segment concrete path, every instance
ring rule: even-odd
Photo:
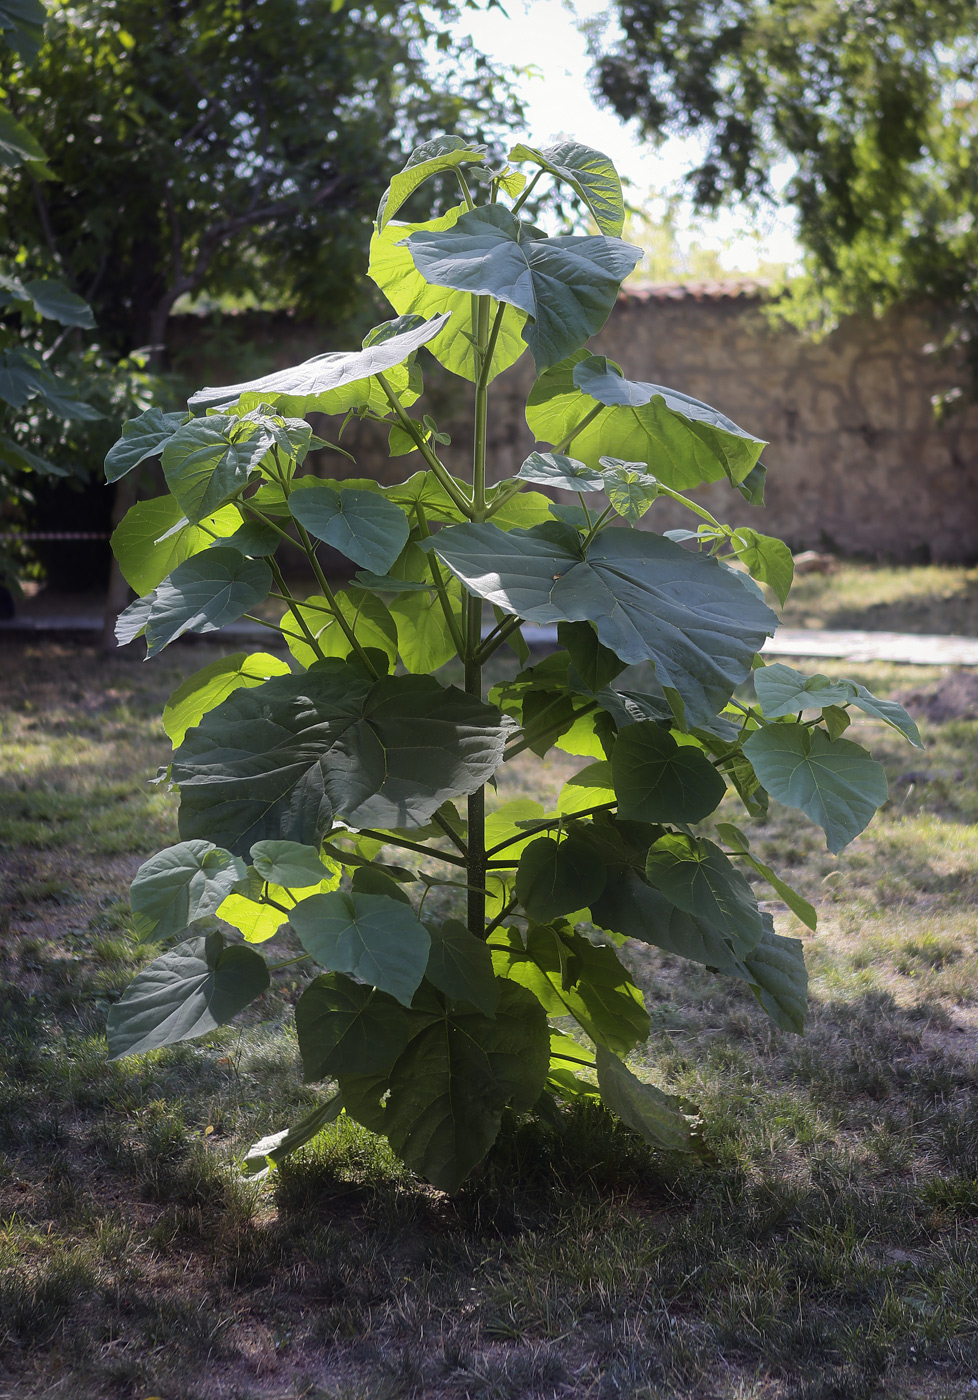
[[[878,661],[923,666],[978,666],[978,639],[952,635],[905,634],[886,632],[780,628],[763,649],[764,655],[803,658],[832,658],[860,662]],[[102,631],[102,616],[93,610],[84,612],[23,613],[11,620],[0,622],[0,637],[60,634],[73,634],[90,638]],[[282,644],[272,632],[255,624],[242,622],[226,626],[219,635],[222,642],[242,643],[271,649]],[[528,645],[535,650],[549,650],[557,644],[556,626],[528,625],[523,629]],[[218,633],[205,635],[217,640]]]

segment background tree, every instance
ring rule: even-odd
[[[854,309],[879,311],[896,301],[923,297],[942,307],[947,342],[968,355],[973,389],[978,382],[978,134],[978,33],[974,0],[818,0],[615,0],[623,38],[604,53],[598,33],[591,34],[598,90],[623,119],[633,119],[654,142],[671,135],[697,135],[702,141],[702,157],[688,177],[697,206],[711,210],[730,200],[772,198],[772,170],[787,159],[795,169],[781,196],[795,207],[808,277],[795,301],[796,316],[809,317],[814,308],[825,319]]]
[[[432,129],[463,126],[472,137],[492,136],[517,112],[504,78],[464,41],[454,42],[447,29],[459,10],[445,0],[426,6],[381,0],[353,9],[320,0],[177,0],[159,6],[143,0],[90,0],[82,6],[58,5],[48,22],[47,41],[29,75],[12,93],[14,116],[35,130],[59,179],[46,186],[29,174],[1,186],[0,247],[46,269],[57,269],[92,306],[103,342],[117,357],[147,345],[158,360],[172,306],[184,293],[235,293],[258,286],[260,299],[310,310],[325,304],[348,310],[361,286],[357,275],[387,170]]]

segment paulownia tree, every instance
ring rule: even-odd
[[[783,601],[791,582],[791,556],[780,541],[716,520],[686,493],[705,482],[729,481],[735,502],[757,502],[763,487],[762,442],[704,404],[660,385],[633,381],[585,344],[602,326],[639,251],[620,241],[623,209],[619,177],[602,154],[569,141],[542,151],[519,144],[501,168],[461,137],[442,137],[421,146],[391,182],[378,211],[369,271],[397,312],[351,353],[329,354],[249,383],[199,391],[186,414],[151,411],[129,422],[106,460],[110,480],[159,455],[169,493],[136,506],[117,530],[113,548],[139,597],[119,620],[120,643],[143,637],[150,657],[188,631],[211,632],[274,598],[288,654],[239,653],[211,662],[174,692],[162,716],[175,750],[167,774],[179,798],[179,842],[145,862],[131,887],[135,934],[163,948],[109,1013],[109,1052],[119,1058],[204,1034],[258,1000],[288,958],[265,955],[286,928],[297,938],[312,975],[294,1010],[305,1079],[334,1085],[305,1120],[254,1145],[245,1167],[264,1171],[343,1111],[387,1139],[412,1169],[453,1191],[492,1146],[505,1109],[549,1114],[578,1097],[599,1099],[659,1149],[696,1151],[696,1125],[677,1100],[634,1075],[624,1060],[650,1029],[642,997],[617,952],[634,938],[744,982],[780,1028],[802,1030],[807,987],[801,941],[777,933],[746,875],[761,877],[810,929],[815,911],[754,854],[732,808],[763,815],[770,796],[805,810],[837,852],[862,830],[887,794],[882,768],[845,733],[853,706],[919,741],[912,719],[858,684],[764,664],[757,653],[778,622],[756,579]],[[391,487],[366,479],[323,480],[302,468],[315,439],[305,418],[311,412],[387,423],[393,457],[413,458],[418,469]],[[493,379],[528,350],[538,373],[525,410],[539,446],[506,481],[486,483],[486,429]],[[419,412],[421,346],[475,389],[470,477],[448,471],[436,422]],[[506,762],[557,746],[583,761],[550,809],[524,798],[487,809],[486,788]],[[539,181],[555,181],[591,214],[598,233],[551,236],[520,217]],[[460,202],[421,224],[395,219],[405,200],[434,174],[456,177]],[[684,503],[695,517],[689,531],[637,528],[661,497]],[[301,553],[318,582],[312,597],[295,596],[277,560],[287,550]],[[557,624],[558,650],[531,665],[524,624]],[[348,586],[334,590],[318,558],[323,543],[343,552],[355,571]],[[461,918],[425,916],[431,889],[457,889]],[[522,668],[486,691],[484,669],[505,645]],[[538,486],[577,492],[579,505],[558,507]]]

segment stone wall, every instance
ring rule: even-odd
[[[796,549],[817,548],[899,561],[972,561],[978,558],[978,407],[969,408],[940,425],[934,419],[931,396],[947,385],[947,369],[924,350],[929,333],[925,320],[906,309],[878,321],[851,319],[819,344],[792,332],[771,330],[760,309],[761,290],[749,284],[726,284],[638,289],[623,295],[593,349],[618,361],[628,377],[666,384],[709,403],[770,444],[762,459],[769,468],[765,508],[752,508],[724,484],[703,488],[697,495],[717,517],[783,537]],[[514,473],[533,444],[520,409],[532,382],[532,363],[528,354],[493,385],[488,459],[492,479]],[[286,316],[242,316],[233,341],[247,343],[254,372],[266,372],[334,347],[315,327],[297,325]],[[381,436],[373,425],[354,424],[342,443],[358,458],[356,467],[338,455],[324,454],[323,470],[336,475],[369,475],[390,481],[408,473],[414,458],[387,460]],[[464,473],[467,445],[464,410],[469,394],[461,382],[428,372],[436,419],[454,436],[448,463]],[[185,320],[176,334],[184,370],[201,383],[227,382],[227,355]],[[657,530],[691,522],[683,508],[660,501],[645,520]]]

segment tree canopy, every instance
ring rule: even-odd
[[[388,169],[432,129],[463,126],[471,136],[492,138],[518,109],[504,80],[466,41],[452,40],[448,29],[458,10],[447,0],[424,6],[381,0],[353,8],[322,0],[174,0],[160,7],[143,0],[88,0],[82,5],[57,4],[48,18],[46,40],[29,71],[11,54],[0,68],[14,117],[35,133],[58,180],[40,181],[32,168],[1,179],[0,253],[62,276],[93,308],[103,344],[116,355],[162,343],[172,305],[185,293],[236,293],[259,285],[265,298],[301,307],[348,308],[359,285],[356,275]]]
[[[795,169],[783,194],[798,212],[798,228],[813,286],[830,310],[881,309],[895,300],[922,296],[956,310],[948,335],[968,350],[976,374],[978,364],[978,229],[973,215],[978,201],[978,38],[973,0],[857,0],[615,0],[623,37],[604,53],[595,35],[597,89],[623,119],[634,119],[645,136],[657,141],[674,134],[699,136],[702,156],[689,176],[693,197],[700,208],[714,208],[731,199],[771,197],[773,170],[787,159]]]

